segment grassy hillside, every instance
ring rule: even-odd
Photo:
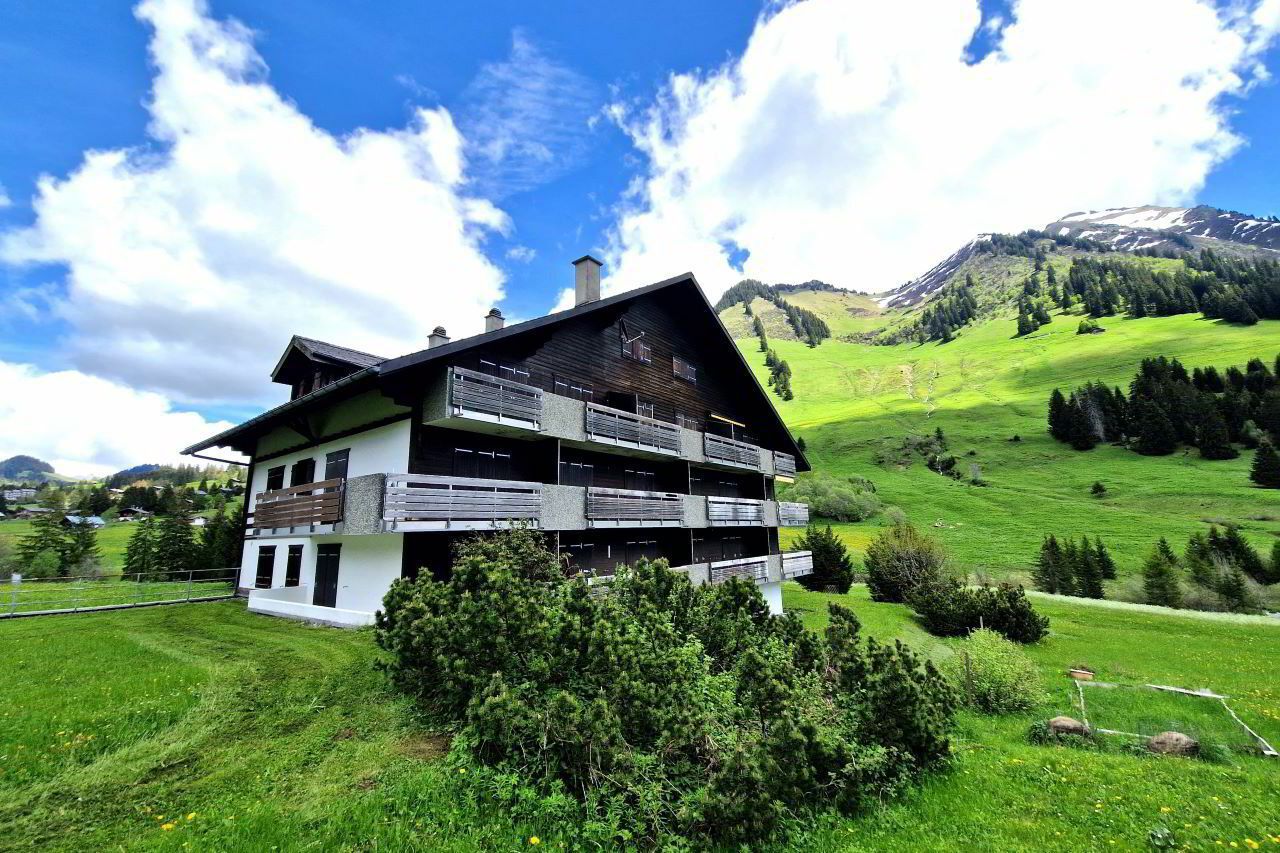
[[[1094,379],[1127,387],[1141,359],[1158,353],[1180,358],[1187,366],[1244,364],[1251,356],[1272,360],[1280,346],[1280,322],[1264,321],[1252,327],[1233,326],[1191,315],[1145,319],[1103,318],[1104,334],[1076,336],[1077,316],[1056,314],[1053,322],[1027,338],[1014,338],[1015,321],[1002,317],[969,327],[952,343],[882,347],[829,340],[817,348],[779,339],[772,346],[793,368],[794,401],[774,400],[788,425],[807,442],[809,458],[819,470],[872,478],[885,502],[903,508],[914,523],[927,527],[947,544],[963,567],[1001,577],[1025,577],[1043,534],[1100,534],[1115,553],[1122,575],[1134,573],[1158,536],[1167,536],[1179,549],[1190,533],[1213,522],[1240,524],[1257,546],[1268,548],[1280,532],[1280,498],[1248,483],[1249,454],[1232,461],[1204,462],[1194,451],[1153,459],[1105,445],[1081,454],[1049,438],[1045,425],[1048,394],[1055,385],[1067,389]],[[988,485],[984,488],[950,480],[926,469],[922,459],[905,468],[879,466],[872,460],[878,448],[899,443],[906,434],[930,432],[941,426],[965,473],[976,463]],[[874,522],[840,527],[853,547],[861,548],[876,532]],[[762,383],[768,377],[754,339],[739,342]],[[1104,482],[1109,494],[1100,501],[1089,494],[1093,481]]]
[[[371,634],[311,627],[247,613],[241,601],[0,623],[0,640],[10,652],[0,682],[0,849],[357,849],[528,850],[533,836],[550,849],[578,849],[574,825],[514,826],[509,817],[483,804],[491,796],[470,789],[447,759],[447,739],[424,730],[407,703],[390,691],[377,669]],[[1052,688],[1050,700],[1032,715],[1001,719],[962,716],[954,766],[896,804],[856,819],[827,818],[789,846],[798,850],[1002,849],[1066,850],[1143,847],[1150,829],[1163,825],[1192,847],[1280,835],[1273,804],[1280,795],[1280,774],[1265,759],[1238,757],[1222,764],[1031,746],[1024,740],[1028,721],[1071,708],[1062,669],[1084,662],[1111,680],[1214,687],[1235,697],[1235,710],[1267,737],[1280,740],[1280,694],[1271,677],[1280,648],[1280,627],[1240,617],[1181,616],[1159,611],[1039,598],[1036,603],[1053,618],[1052,636],[1031,650]],[[788,584],[784,601],[814,629],[823,626],[827,600],[838,599],[856,610],[870,636],[904,639],[940,659],[952,654],[950,644],[923,636],[901,606],[870,603],[861,587],[842,597],[808,593]],[[1217,666],[1230,653],[1232,667]]]
[[[134,522],[111,522],[97,531],[97,540],[102,556],[102,564],[104,568],[117,571],[122,568],[128,541],[136,527]],[[15,519],[0,521],[0,550],[6,545],[16,545],[19,540],[31,532],[32,521]]]

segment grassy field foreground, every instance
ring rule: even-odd
[[[447,761],[447,738],[423,730],[409,705],[389,690],[378,669],[371,633],[319,628],[249,614],[240,601],[115,613],[21,620],[0,624],[7,661],[0,673],[0,849],[216,849],[220,850],[529,849],[531,837],[550,849],[579,849],[572,825],[514,826]],[[1029,651],[1045,673],[1050,699],[1034,714],[1012,718],[961,717],[953,766],[900,800],[855,819],[825,818],[787,846],[804,850],[976,849],[980,850],[1133,849],[1146,846],[1150,830],[1163,827],[1190,848],[1253,841],[1280,849],[1280,762],[1240,755],[1222,763],[1028,745],[1025,734],[1031,720],[1072,710],[1064,668],[1086,663],[1110,681],[1214,688],[1232,696],[1233,707],[1266,737],[1280,741],[1280,688],[1273,682],[1280,653],[1280,626],[1254,618],[1194,616],[1037,598],[1053,621],[1051,637]],[[870,636],[901,639],[942,661],[954,645],[924,635],[901,606],[871,603],[859,586],[848,596],[817,595],[788,584],[785,601],[817,630],[825,623],[827,601],[839,600],[855,609]]]

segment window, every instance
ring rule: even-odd
[[[673,356],[672,360],[673,366],[673,374],[677,377],[693,383],[697,382],[697,369],[689,362],[677,356]]]
[[[481,358],[479,362],[480,368],[479,372],[524,384],[530,384],[531,375],[528,369],[520,366]]]
[[[315,462],[313,458],[300,459],[292,465],[290,473],[290,486],[298,486],[314,482]]]
[[[702,431],[702,423],[699,419],[685,413],[683,411],[677,410],[675,414],[675,422],[678,426],[695,431]]]
[[[499,479],[511,479],[512,465],[511,453],[497,450],[464,448],[454,448],[453,476],[457,477]]]
[[[288,547],[285,580],[283,584],[287,587],[295,587],[299,585],[300,581],[300,574],[303,552],[303,545],[291,545]]]
[[[275,546],[260,546],[258,549],[255,584],[256,588],[270,588],[273,579],[275,552]]]
[[[632,469],[624,469],[624,488],[629,490],[644,491],[657,491],[657,476],[655,471]]]
[[[645,401],[637,398],[636,405],[636,414],[649,418],[655,418],[655,404],[651,401]]]
[[[594,477],[594,465],[591,463],[560,461],[560,484],[565,485],[588,487],[593,485]]]
[[[284,482],[285,466],[282,465],[268,469],[266,480],[266,491],[274,491],[284,488]]]
[[[593,401],[593,388],[591,384],[557,376],[554,380],[553,389],[555,394],[589,402]]]
[[[346,478],[347,472],[350,449],[343,449],[337,451],[331,452],[326,455],[325,475],[326,480]]]
[[[642,363],[651,363],[652,359],[652,352],[650,346],[644,342],[642,338],[628,339],[624,334],[622,341],[622,355]]]

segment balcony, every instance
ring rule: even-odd
[[[588,403],[585,407],[585,433],[588,441],[678,456],[681,451],[680,429],[676,425],[601,405]]]
[[[541,429],[544,392],[539,388],[453,366],[449,371],[448,394],[448,411],[450,416],[485,421],[491,423],[534,430]]]
[[[383,505],[383,530],[390,532],[446,530],[479,530],[507,528],[522,523],[538,527],[542,510],[542,487],[540,483],[427,475],[387,475]]]
[[[781,526],[807,526],[809,522],[809,509],[807,504],[798,502],[778,502],[779,522]]]
[[[710,434],[704,434],[704,453],[707,461],[761,472],[761,450],[758,446]]]
[[[790,454],[778,451],[774,451],[774,472],[776,477],[794,479],[797,473],[795,457]]]
[[[764,524],[764,502],[760,500],[717,497],[707,497],[708,520],[711,526],[736,526],[759,525]]]
[[[715,584],[723,583],[732,577],[747,579],[760,583],[768,582],[768,555],[752,557],[745,557],[727,560],[710,562],[710,583]]]
[[[677,493],[650,492],[589,487],[586,494],[586,518],[588,527],[678,527],[682,524],[684,507],[683,496]]]
[[[271,531],[282,530],[293,532],[317,532],[317,528],[335,525],[343,520],[343,495],[345,482],[341,477],[280,489],[263,492],[256,495],[252,513],[250,534],[257,536]]]
[[[782,575],[784,579],[792,579],[813,573],[813,560],[811,551],[786,552],[782,554]]]

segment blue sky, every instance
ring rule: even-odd
[[[570,260],[589,250],[606,258],[609,288],[626,288],[692,268],[712,295],[741,275],[789,281],[817,277],[858,289],[883,290],[922,272],[975,231],[1033,228],[1068,210],[1149,203],[1205,203],[1262,215],[1280,214],[1280,88],[1261,69],[1278,69],[1274,12],[1246,2],[1244,20],[1205,0],[1134,0],[1132,14],[1089,0],[1067,18],[1048,1],[902,4],[825,0],[760,7],[745,3],[485,3],[481,14],[467,4],[276,2],[153,0],[144,20],[126,3],[44,2],[9,5],[0,28],[0,211],[0,363],[35,393],[60,379],[92,384],[123,407],[155,406],[173,426],[148,446],[254,413],[278,397],[264,376],[291,331],[316,334],[392,355],[410,349],[437,320],[468,334],[491,301],[517,319],[550,311],[571,279]],[[273,133],[279,119],[313,124],[320,147],[296,169],[254,168],[255,134]],[[227,46],[258,54],[227,75],[237,98],[264,84],[281,102],[241,127],[236,103],[201,112]],[[396,210],[437,224],[363,243],[351,234],[351,204]],[[117,464],[111,443],[72,434],[36,450],[88,468]],[[235,156],[214,175],[174,167],[176,138],[207,154],[236,139]],[[254,215],[258,231],[277,208],[281,219],[316,212],[305,232],[236,242]],[[361,127],[394,156],[363,169],[356,154],[333,157]],[[261,256],[290,241],[336,250],[327,267],[298,271],[297,255]],[[117,152],[125,164],[100,173],[119,184],[108,192],[79,173],[93,152]],[[0,410],[0,455],[40,441]],[[367,177],[400,170],[421,183],[405,196]],[[1141,21],[1159,7],[1169,50],[1153,47]],[[191,35],[198,46],[164,53],[163,32]],[[159,267],[133,280],[132,258],[167,256]],[[248,297],[279,280],[278,301],[263,306]],[[223,196],[218,184],[242,177],[251,190]],[[339,308],[324,314],[306,295],[320,292]],[[342,297],[371,305],[365,316],[342,307]],[[146,243],[169,226],[192,233]],[[190,263],[184,245],[217,257]],[[312,162],[353,170],[342,180]],[[41,208],[41,175],[56,182]],[[263,135],[263,152],[290,142]],[[389,261],[360,268],[361,253]],[[150,100],[166,80],[170,101]],[[208,178],[205,190],[172,186]],[[147,220],[152,200],[165,210]]]

